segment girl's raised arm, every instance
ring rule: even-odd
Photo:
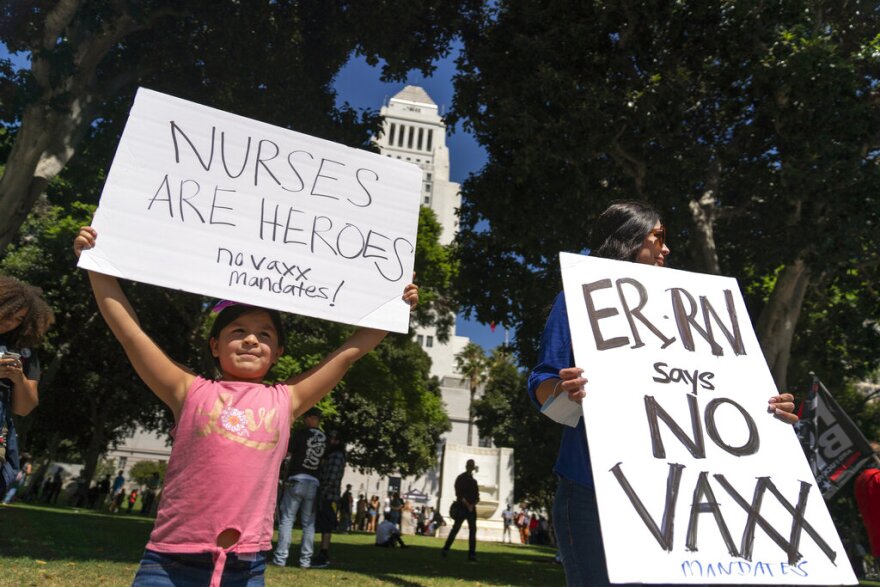
[[[136,314],[115,277],[89,271],[89,278],[95,298],[102,316],[121,345],[137,373],[145,383],[172,411],[176,422],[179,415],[187,390],[195,378],[194,374],[169,358],[142,329]],[[83,227],[74,241],[74,252],[78,258],[82,250],[94,247],[97,236],[96,231],[90,227]]]
[[[356,361],[376,347],[387,336],[387,331],[367,328],[360,328],[338,348],[327,356],[317,365],[305,372],[291,377],[285,383],[291,387],[291,418],[296,418],[314,405],[335,387],[347,371]],[[412,309],[418,302],[418,286],[409,283],[404,290],[403,299]]]

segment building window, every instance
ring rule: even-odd
[[[429,194],[426,194],[424,197],[424,204],[429,205],[430,205],[431,201],[431,198]]]
[[[432,187],[430,183],[426,183],[425,186],[425,190],[429,192],[431,191],[431,187]]]
[[[424,342],[424,338],[423,335],[417,335],[416,340],[417,338],[417,344],[420,346],[422,346]]]
[[[430,129],[428,130],[427,139],[426,150],[430,152],[432,151],[432,142],[434,129]]]
[[[424,130],[423,128],[419,128],[418,133],[417,144],[417,148],[418,150],[422,150],[423,140]]]
[[[390,126],[388,145],[393,145],[396,127],[395,123],[391,123]]]
[[[430,335],[426,337],[426,341],[425,346],[429,348],[432,347],[433,347],[433,336],[430,336]]]
[[[415,128],[413,127],[409,127],[408,140],[407,144],[407,148],[411,149],[413,148],[413,144],[415,132]]]
[[[405,127],[401,124],[400,127],[398,137],[398,146],[403,146],[405,135]]]
[[[122,456],[124,457],[119,457],[118,462],[118,469],[124,470],[126,466],[127,462],[127,457]]]
[[[426,174],[426,179],[429,183],[430,182],[432,178],[432,174],[429,172],[427,173]]]

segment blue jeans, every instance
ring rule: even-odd
[[[567,586],[602,587],[610,585],[607,572],[595,493],[593,489],[560,477],[552,509],[557,544],[565,572]],[[664,587],[659,584],[653,587]],[[665,587],[675,587],[669,584]]]
[[[210,553],[188,554],[169,554],[146,550],[133,582],[133,587],[203,587],[210,584],[214,566],[213,558]],[[263,553],[254,554],[255,560],[242,560],[234,553],[229,553],[222,576],[222,587],[263,587],[265,583],[264,576],[266,564],[266,559]]]
[[[299,510],[301,516],[302,536],[300,555],[300,566],[305,569],[311,566],[315,528],[315,505],[318,483],[311,481],[293,481],[290,485],[286,485],[283,493],[279,520],[278,541],[273,558],[273,564],[284,566],[287,562],[293,525]]]
[[[554,528],[568,586],[601,587],[609,585],[600,528],[597,504],[594,490],[564,478],[560,478],[552,509]]]

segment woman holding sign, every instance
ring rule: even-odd
[[[377,346],[388,332],[362,327],[312,369],[279,383],[267,385],[262,382],[282,354],[285,337],[281,317],[277,311],[230,302],[218,304],[207,347],[221,377],[203,378],[167,356],[141,327],[134,309],[114,277],[89,271],[89,278],[100,312],[125,351],[137,373],[158,398],[170,408],[175,419],[173,447],[156,522],[133,585],[227,584],[264,585],[265,553],[271,546],[278,469],[286,452],[291,423],[333,389],[353,363]],[[96,245],[97,232],[85,226],[73,242],[76,255]],[[404,289],[402,302],[414,307],[418,301],[418,288],[411,284]]]
[[[553,506],[553,521],[568,585],[597,587],[610,584],[608,579],[583,417],[575,427],[565,426],[557,460],[554,467],[559,483]],[[671,252],[666,242],[667,232],[656,210],[641,201],[615,201],[599,217],[592,233],[592,256],[664,267]],[[567,393],[571,400],[579,402],[586,396],[584,370],[574,366],[571,335],[563,292],[556,299],[547,320],[539,353],[539,363],[530,374],[528,390],[532,400],[539,408],[549,397]],[[770,397],[768,411],[785,422],[794,423],[799,419],[794,413],[793,395],[787,393]]]

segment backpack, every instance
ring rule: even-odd
[[[525,523],[525,513],[521,511],[517,515],[515,519],[515,525],[518,527],[523,527]]]

